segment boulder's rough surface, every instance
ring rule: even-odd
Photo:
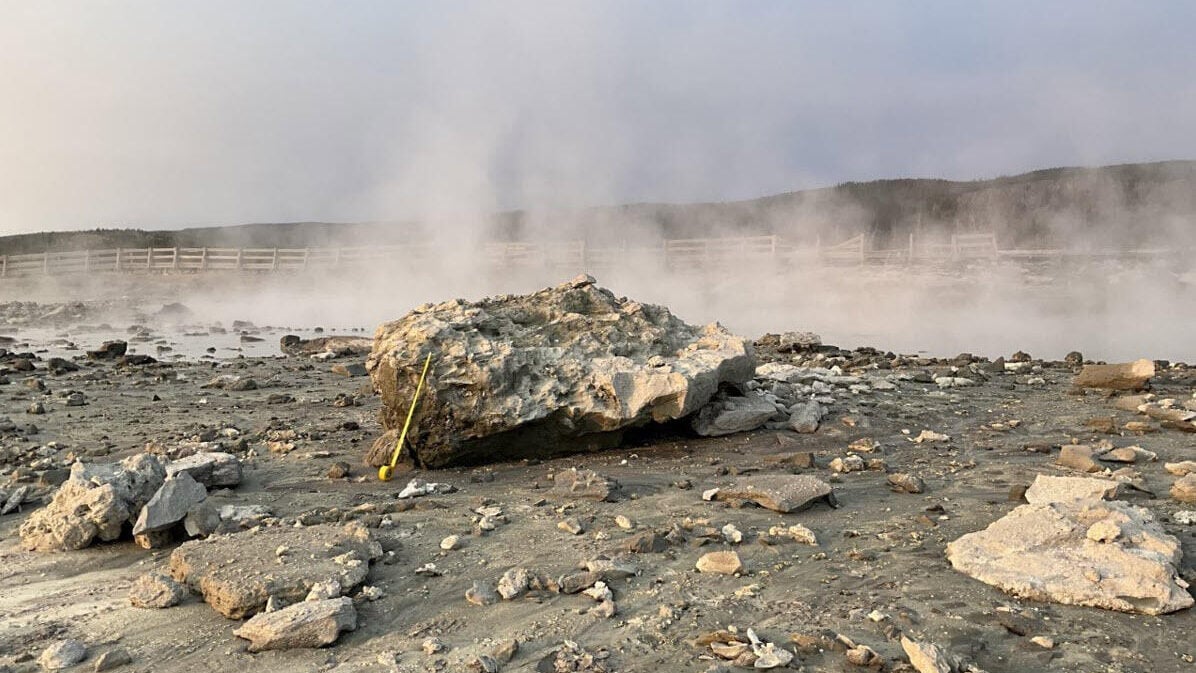
[[[820,500],[835,504],[831,486],[821,480],[809,475],[760,475],[741,478],[731,485],[721,487],[711,495],[711,499],[723,501],[728,500],[744,500],[753,502],[765,508],[779,512],[786,513],[799,510]]]
[[[412,451],[417,462],[428,467],[609,448],[620,443],[624,429],[686,418],[706,405],[724,384],[739,385],[752,378],[755,366],[751,343],[716,324],[700,327],[688,325],[661,307],[618,298],[586,276],[528,295],[505,295],[473,303],[457,300],[417,308],[402,319],[379,326],[367,364],[374,385],[382,397],[381,419],[387,430],[402,426],[426,357],[432,355],[432,366],[416,413]]]
[[[1145,388],[1149,380],[1155,373],[1154,363],[1150,360],[1142,359],[1130,363],[1099,365],[1085,365],[1074,379],[1074,386],[1081,388],[1098,388],[1118,390],[1141,390]]]
[[[276,649],[318,648],[335,642],[342,631],[353,631],[357,625],[357,615],[351,598],[338,597],[324,600],[303,601],[279,610],[257,614],[233,632],[235,636],[251,641],[248,650],[252,652]]]
[[[368,529],[356,522],[343,526],[327,524],[301,528],[277,527],[256,529],[240,533],[187,542],[175,549],[170,558],[170,574],[202,595],[213,608],[228,618],[238,619],[262,611],[270,597],[289,603],[304,600],[315,583],[336,580],[344,594],[365,581],[370,562],[382,556],[381,546],[372,537]]]
[[[38,659],[38,663],[44,670],[59,670],[71,667],[83,660],[87,654],[87,647],[81,642],[74,639],[66,639],[52,644],[44,650]]]
[[[1178,541],[1157,525],[1148,511],[1125,503],[1091,500],[1022,505],[983,530],[962,536],[947,546],[947,556],[956,570],[1017,596],[1030,599],[1156,615],[1191,607],[1194,601],[1176,572],[1183,555]]]
[[[1188,504],[1196,504],[1196,474],[1187,474],[1174,482],[1170,490],[1171,497],[1180,502]]]
[[[19,528],[24,549],[39,551],[62,551],[82,549],[96,540],[111,541],[119,538],[125,525],[133,522],[146,502],[150,500],[164,482],[166,471],[160,459],[148,454],[140,454],[115,464],[88,464],[77,462],[72,467],[70,476],[57,491],[49,505],[33,513]]]

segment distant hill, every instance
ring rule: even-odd
[[[852,182],[828,188],[798,191],[736,202],[677,204],[645,203],[557,212],[517,211],[495,214],[480,229],[476,224],[460,223],[460,230],[479,240],[585,239],[594,244],[643,243],[668,238],[778,234],[799,243],[835,243],[860,233],[870,236],[875,247],[901,247],[912,233],[927,239],[965,232],[995,232],[1002,247],[1147,247],[1196,240],[1196,161],[1172,161],[1087,168],[1055,168],[988,180],[964,181],[905,179]],[[389,243],[421,237],[427,230],[413,222],[336,223],[302,222],[298,223],[266,223],[160,231],[110,229],[72,232],[51,232],[0,237],[0,254],[113,247],[308,247]],[[437,223],[437,229],[452,228],[455,223]]]

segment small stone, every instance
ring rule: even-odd
[[[430,656],[439,653],[444,652],[447,648],[441,639],[436,637],[429,637],[424,640],[421,645],[421,649],[425,654]]]
[[[924,492],[925,488],[925,484],[922,479],[916,476],[905,473],[894,473],[887,476],[887,481],[891,490],[898,493],[920,494]]]
[[[465,597],[468,602],[474,605],[481,606],[486,606],[494,604],[499,601],[499,596],[493,587],[488,584],[476,580],[466,592]]]
[[[518,640],[514,639],[507,639],[499,642],[491,654],[495,660],[502,664],[510,662],[514,657],[518,651],[520,645]]]
[[[339,581],[332,579],[313,583],[304,600],[309,601],[330,600],[341,596],[342,589]]]
[[[624,515],[619,514],[614,518],[615,522],[618,527],[625,530],[633,529],[635,525],[631,519]]]
[[[956,667],[948,654],[934,644],[916,642],[902,635],[901,642],[902,647],[910,661],[911,665],[920,673],[952,673]]]
[[[1102,471],[1101,467],[1097,462],[1092,448],[1082,445],[1064,445],[1061,450],[1055,464],[1089,473]]]
[[[721,532],[724,540],[732,544],[740,544],[743,540],[743,533],[733,524],[728,523],[722,527]]]
[[[819,501],[824,501],[833,506],[835,502],[831,486],[810,475],[763,475],[741,478],[733,485],[720,488],[711,493],[709,499],[724,500],[747,500],[774,511],[785,513],[796,511]],[[702,497],[707,500],[705,492]]]
[[[118,647],[103,652],[95,659],[95,663],[93,669],[96,673],[109,670],[131,663],[132,659],[128,651],[123,648]]]
[[[1196,472],[1196,461],[1188,460],[1172,463],[1165,463],[1164,468],[1167,472],[1175,476],[1182,477]]]
[[[557,528],[572,535],[578,535],[584,532],[584,527],[580,520],[576,517],[569,517],[557,523]]]
[[[528,589],[531,581],[530,573],[524,568],[519,567],[510,569],[505,572],[498,582],[497,589],[497,593],[505,600],[511,600],[518,597]]]
[[[702,573],[724,574],[731,575],[742,573],[745,568],[738,554],[732,551],[717,551],[708,553],[699,558],[695,566],[698,571]]]
[[[624,544],[624,548],[628,551],[634,553],[660,553],[666,550],[668,546],[668,541],[663,537],[654,531],[646,531],[629,538]]]
[[[1045,636],[1036,636],[1030,639],[1031,642],[1045,649],[1053,649],[1055,645],[1053,639]]]
[[[44,650],[38,659],[39,666],[47,670],[59,670],[71,667],[83,660],[87,654],[87,648],[81,641],[73,639],[66,639],[52,644]]]
[[[334,480],[343,479],[351,475],[351,466],[346,462],[338,461],[328,468],[327,477]]]
[[[439,545],[442,550],[447,551],[451,551],[457,549],[461,546],[461,537],[458,535],[450,535],[444,538],[443,538]]]
[[[134,582],[129,593],[130,604],[135,607],[160,609],[175,606],[187,597],[189,592],[187,588],[167,575],[155,572],[143,574]]]

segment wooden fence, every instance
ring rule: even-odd
[[[1179,254],[1174,250],[1104,251],[1077,253],[1058,250],[1000,250],[994,234],[963,234],[936,241],[917,241],[911,234],[907,247],[875,250],[866,236],[858,235],[835,245],[798,247],[775,235],[743,237],[671,239],[654,246],[589,246],[583,241],[531,242],[490,242],[480,248],[482,263],[501,268],[549,268],[564,272],[601,271],[614,268],[661,267],[673,270],[743,266],[774,265],[780,268],[811,264],[845,264],[928,263],[957,260],[1064,258],[1078,256],[1155,256]],[[325,248],[158,248],[89,250],[0,256],[0,277],[48,276],[113,272],[139,272],[154,273],[222,271],[261,272],[291,272],[359,266],[375,261],[424,259],[436,254],[431,244],[418,244]]]

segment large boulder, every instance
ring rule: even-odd
[[[1122,502],[1087,499],[1022,505],[981,531],[964,535],[947,546],[947,557],[956,570],[1021,598],[1155,615],[1176,611],[1194,605],[1186,584],[1176,573],[1183,555],[1178,540],[1164,532],[1148,511]]]
[[[419,307],[401,319],[379,326],[367,364],[374,385],[382,397],[381,421],[388,430],[402,427],[427,354],[433,358],[424,392],[417,409],[408,457],[427,467],[593,450],[618,445],[625,429],[689,417],[707,404],[722,386],[738,386],[753,377],[755,366],[751,343],[716,324],[698,327],[684,323],[665,308],[616,297],[585,275],[572,281],[528,295],[504,295],[474,303],[458,300]],[[376,465],[381,462],[380,451],[369,458]]]
[[[86,464],[78,461],[72,466],[70,476],[55,493],[49,505],[33,513],[21,526],[20,533],[23,548],[35,551],[65,551],[85,548],[95,540],[114,541],[120,537],[125,526],[134,523],[142,508],[155,494],[164,483],[166,470],[161,459],[150,454],[139,454],[116,464]]]

